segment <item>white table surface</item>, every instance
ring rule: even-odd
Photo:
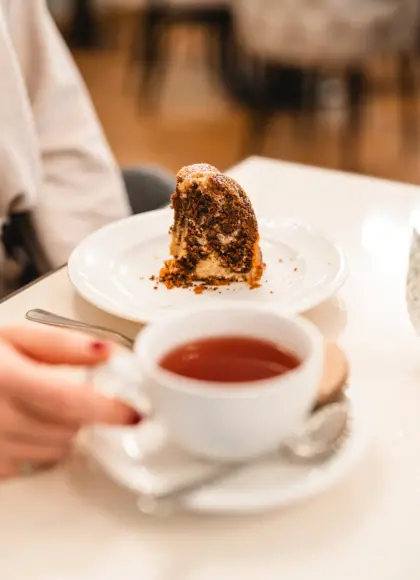
[[[351,276],[339,296],[308,314],[328,335],[338,337],[348,354],[352,369],[352,384],[364,399],[373,434],[371,448],[355,471],[339,486],[310,502],[268,515],[249,518],[178,516],[169,520],[155,520],[141,515],[135,510],[132,497],[98,473],[93,473],[79,460],[49,472],[0,484],[0,576],[6,580],[225,580],[236,578],[247,580],[420,580],[420,341],[410,326],[405,307],[405,282],[412,210],[420,205],[419,189],[411,186],[252,157],[231,172],[244,185],[258,214],[292,217],[312,223],[344,247],[349,259]],[[42,306],[61,314],[104,324],[135,335],[136,325],[108,317],[76,297],[63,270],[38,283],[0,305],[0,324],[23,321],[26,310]]]

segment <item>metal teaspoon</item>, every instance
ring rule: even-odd
[[[76,329],[98,333],[107,334],[114,337],[125,346],[131,349],[133,348],[134,340],[119,332],[100,326],[90,324],[70,319],[42,309],[32,309],[26,313],[26,319],[30,321],[53,326],[72,329]]]

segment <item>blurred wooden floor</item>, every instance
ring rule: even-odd
[[[183,165],[196,162],[208,162],[223,170],[240,161],[245,127],[245,115],[225,96],[222,88],[213,85],[200,52],[201,36],[193,34],[186,35],[180,31],[172,37],[173,51],[161,99],[152,112],[146,108],[138,94],[138,80],[135,70],[127,75],[125,49],[76,54],[76,60],[87,83],[109,141],[120,164],[159,163],[175,171]],[[420,144],[407,154],[401,145],[397,99],[392,97],[375,98],[368,106],[368,113],[360,153],[360,169],[362,173],[413,183],[420,183]],[[293,119],[284,115],[278,117],[271,127],[262,153],[270,157],[333,168],[340,168],[336,124],[327,118],[314,137],[306,140],[299,139]],[[420,100],[417,107],[420,115]]]

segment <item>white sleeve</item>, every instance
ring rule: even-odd
[[[31,106],[39,144],[43,177],[34,211],[34,224],[42,245],[54,267],[63,264],[76,244],[90,233],[105,224],[130,214],[128,202],[120,173],[107,144],[93,109],[88,93],[72,59],[49,13],[45,0],[13,0],[10,5],[9,20],[10,33],[19,61]]]

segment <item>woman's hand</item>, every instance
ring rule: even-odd
[[[86,385],[80,386],[64,378],[59,378],[51,365],[94,366],[107,360],[112,350],[111,344],[96,341],[83,334],[64,330],[23,326],[0,328],[0,477],[18,475],[24,463],[48,464],[55,463],[67,454],[72,440],[82,426],[93,424],[134,425],[140,422],[140,416],[136,411],[119,401],[108,398],[94,392]]]

